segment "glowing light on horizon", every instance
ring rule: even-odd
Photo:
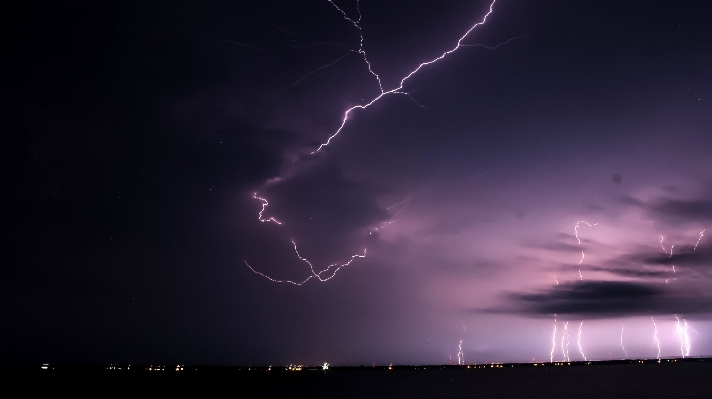
[[[384,90],[380,76],[374,71],[371,63],[368,59],[364,46],[363,30],[360,24],[362,17],[359,0],[356,0],[356,10],[358,15],[356,19],[350,18],[348,14],[331,0],[326,0],[341,13],[344,19],[352,24],[359,31],[359,46],[357,52],[342,45],[338,45],[347,48],[348,52],[330,63],[316,68],[293,83],[291,87],[295,86],[308,77],[320,70],[332,66],[352,53],[357,53],[361,55],[368,68],[369,72],[376,79],[381,93],[368,102],[351,107],[344,112],[340,126],[322,143],[310,154],[315,154],[330,143],[343,129],[352,111],[356,109],[363,109],[367,108],[388,94],[403,94],[419,105],[407,92],[403,91],[405,82],[424,67],[433,64],[459,49],[463,46],[462,41],[477,27],[484,24],[491,13],[496,0],[492,0],[487,12],[481,20],[470,27],[457,41],[454,47],[444,52],[439,56],[429,61],[422,62],[413,70],[402,78],[398,87],[388,90]],[[365,248],[363,255],[353,255],[346,263],[329,265],[326,269],[316,273],[311,262],[299,255],[295,244],[292,240],[297,257],[309,265],[312,274],[300,283],[290,280],[278,280],[257,271],[245,260],[245,264],[255,273],[275,282],[285,282],[297,285],[302,285],[315,276],[319,281],[326,281],[332,278],[338,270],[348,265],[357,257],[365,257],[366,253]],[[265,198],[259,197],[254,193],[253,198],[260,200],[263,204],[257,218],[262,222],[273,222],[279,225],[283,224],[273,217],[264,218],[263,213],[269,203]],[[394,222],[394,217],[401,211],[399,210],[391,219],[369,230],[369,234],[379,231]],[[336,268],[329,277],[322,278],[322,274],[332,268]],[[505,44],[521,37],[516,37],[497,45],[493,49]]]

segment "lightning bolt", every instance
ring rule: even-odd
[[[570,361],[568,350],[569,343],[568,322],[565,322],[564,328],[564,332],[562,333],[561,346],[564,361]]]
[[[245,263],[254,273],[266,278],[272,282],[283,283],[290,283],[294,285],[301,286],[312,278],[316,278],[321,282],[327,281],[334,277],[340,269],[349,265],[357,258],[366,258],[366,250],[365,248],[362,255],[358,254],[352,255],[348,261],[344,263],[334,263],[319,272],[316,272],[312,263],[307,259],[302,257],[298,251],[296,243],[291,241],[294,247],[294,250],[298,258],[308,264],[311,272],[311,275],[301,282],[297,282],[290,280],[279,280],[268,276],[256,270],[246,261],[244,261]],[[322,275],[333,268],[335,268],[333,272],[327,277],[322,277]]]
[[[579,247],[581,245],[581,241],[578,235],[578,229],[581,223],[583,223],[590,227],[592,227],[598,225],[598,223],[591,224],[585,221],[578,221],[575,226],[575,236],[578,242]],[[581,265],[584,259],[585,255],[583,249],[581,251],[581,258],[578,264],[579,268],[578,270],[579,272],[580,280],[583,280],[583,278],[581,270]]]
[[[675,315],[676,321],[676,331],[678,335],[680,342],[681,355],[684,359],[684,357],[689,356],[690,348],[690,339],[688,331],[688,325],[685,319],[683,319],[684,323],[684,328],[681,324],[679,319],[677,315]]]
[[[654,335],[653,337],[658,349],[657,358],[659,361],[660,357],[660,343],[657,336],[657,329],[656,324],[654,318],[651,317],[651,318],[653,322],[654,331]]]
[[[583,352],[581,344],[581,339],[583,322],[582,320],[581,323],[579,327],[578,339],[577,341],[579,350],[585,362],[587,359]]]
[[[258,200],[262,202],[262,208],[258,214],[258,219],[262,222],[273,222],[279,225],[283,224],[282,223],[278,221],[273,217],[266,219],[263,217],[263,213],[268,205],[269,205],[268,201],[264,198],[257,196],[257,193],[253,193],[253,198]]]
[[[624,352],[626,360],[628,357],[627,352],[623,344],[623,324],[621,324],[621,328],[620,341],[621,347]]]
[[[463,365],[464,363],[464,355],[462,349],[462,345],[463,341],[462,338],[459,342],[458,357],[458,363],[459,365]]]
[[[705,231],[705,229],[704,229],[698,234],[700,234],[698,239],[693,249],[693,251],[696,250],[696,249],[699,244],[699,243],[703,236]]]
[[[552,339],[552,347],[550,357],[550,362],[554,363],[553,362],[553,360],[554,352],[556,348],[556,334],[557,324],[556,315],[555,313],[554,326],[554,327]]]
[[[460,37],[453,48],[444,52],[439,56],[431,60],[420,63],[415,69],[402,78],[398,87],[388,90],[384,90],[381,79],[378,74],[374,72],[363,48],[363,33],[360,25],[361,15],[357,0],[358,20],[352,19],[340,8],[330,0],[328,1],[343,15],[344,19],[352,23],[355,28],[360,32],[360,44],[358,53],[362,55],[368,67],[369,71],[377,79],[381,93],[374,98],[369,102],[351,107],[346,110],[343,115],[341,124],[335,132],[330,135],[326,141],[319,145],[317,149],[311,152],[312,155],[318,152],[324,147],[328,146],[331,142],[342,130],[349,119],[349,117],[354,109],[365,109],[389,94],[409,94],[402,89],[406,81],[421,70],[422,68],[435,63],[453,53],[463,46],[462,41],[477,27],[484,24],[487,18],[493,11],[493,7],[496,1],[492,1],[487,12],[480,22],[475,23]]]
[[[476,28],[486,22],[488,16],[493,12],[494,0],[490,3],[488,11],[481,20],[470,27],[457,41],[454,47],[444,52],[439,56],[431,60],[420,63],[417,67],[401,79],[398,87],[388,90],[384,89],[380,76],[374,71],[364,48],[364,41],[363,30],[360,24],[362,17],[359,0],[355,1],[358,18],[353,19],[342,9],[331,0],[327,0],[334,8],[340,12],[344,19],[352,24],[359,31],[359,46],[357,51],[342,45],[336,45],[345,48],[349,51],[331,63],[316,68],[293,83],[292,88],[308,77],[322,69],[332,66],[352,53],[361,55],[368,68],[369,72],[376,79],[381,93],[368,102],[354,106],[344,111],[340,126],[322,143],[311,154],[315,154],[330,143],[342,130],[346,124],[352,112],[357,109],[365,109],[387,95],[392,94],[400,94],[405,95],[415,102],[408,92],[403,90],[406,81],[423,68],[445,58],[463,46],[462,41]],[[299,254],[296,243],[292,241],[297,257],[309,265],[311,273],[306,279],[300,282],[289,280],[279,280],[268,276],[256,270],[245,260],[245,264],[255,273],[274,282],[284,282],[296,285],[302,285],[312,278],[316,278],[320,281],[328,281],[342,268],[349,265],[354,259],[366,257],[366,249],[362,255],[354,255],[345,263],[329,265],[326,269],[316,273],[311,262]],[[260,197],[255,193],[252,197],[262,202],[262,207],[257,218],[262,222],[273,222],[280,225],[283,224],[273,217],[264,218],[263,213],[269,204],[265,198]],[[395,221],[394,218],[400,211],[388,221],[369,230],[369,234],[379,231]],[[521,37],[516,37],[497,45],[493,49],[507,43]],[[325,278],[321,275],[327,272],[333,268],[333,273]],[[238,43],[233,43],[242,46],[255,47]]]

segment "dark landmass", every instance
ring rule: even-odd
[[[146,395],[222,395],[226,393],[240,397],[309,398],[444,398],[477,397],[514,398],[549,398],[555,394],[580,398],[647,398],[667,397],[704,398],[712,392],[712,358],[645,359],[580,362],[482,364],[465,366],[449,365],[329,367],[326,371],[319,366],[263,367],[228,367],[173,365],[129,365],[75,366],[64,365],[2,366],[2,396],[19,392],[43,394],[67,393],[76,396],[94,396],[107,394]]]

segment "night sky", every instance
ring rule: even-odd
[[[386,94],[365,109],[355,109],[328,146],[319,147],[340,128],[346,109],[369,103],[384,91],[396,89],[408,72],[458,46],[458,40],[489,12],[490,1],[377,1],[316,1],[66,2],[4,1],[0,9],[2,238],[0,362],[4,363],[273,365],[330,363],[344,365],[457,363],[460,342],[465,363],[564,360],[569,335],[568,357],[572,360],[644,357],[660,357],[712,355],[712,33],[709,3],[701,1],[496,1],[485,23],[473,29],[456,50],[408,78],[399,93]]]

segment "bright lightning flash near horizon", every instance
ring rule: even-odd
[[[583,321],[581,321],[581,323],[579,327],[578,339],[577,340],[579,350],[585,362],[587,359],[582,349],[581,340],[582,331]]]
[[[653,336],[655,344],[656,342],[658,352],[657,353],[657,358],[659,361],[660,357],[660,343],[657,336],[657,329],[656,324],[654,318],[651,317],[651,318],[653,322],[654,332],[654,336]]]
[[[677,315],[675,315],[676,321],[676,331],[678,335],[680,341],[680,345],[681,355],[683,358],[689,356],[690,348],[690,339],[688,331],[688,325],[685,319],[683,319],[684,323],[684,328],[682,325]]]
[[[405,82],[424,67],[435,63],[453,53],[461,47],[465,46],[462,42],[474,29],[485,23],[487,18],[493,11],[496,0],[492,0],[486,13],[480,22],[476,22],[458,39],[454,47],[444,52],[439,56],[429,61],[422,62],[413,70],[402,78],[398,87],[388,90],[384,90],[380,76],[374,71],[364,49],[364,42],[363,31],[360,23],[362,18],[359,0],[356,0],[357,19],[350,18],[344,10],[339,7],[331,0],[326,0],[341,13],[344,19],[352,24],[359,32],[360,39],[358,51],[351,50],[340,58],[324,67],[320,67],[306,75],[292,85],[296,85],[308,76],[321,69],[331,66],[353,52],[360,54],[367,66],[369,72],[377,81],[380,91],[378,95],[366,103],[351,107],[344,112],[340,126],[330,135],[326,141],[319,145],[317,149],[311,152],[312,155],[318,152],[329,144],[342,130],[346,124],[352,111],[356,109],[365,109],[387,95],[392,94],[402,94],[408,96],[414,101],[408,92],[403,91]],[[300,283],[290,280],[281,280],[275,279],[255,270],[246,260],[244,261],[251,271],[274,282],[285,282],[297,285],[302,285],[312,278],[316,278],[320,281],[326,281],[334,277],[337,271],[351,263],[356,258],[363,258],[366,254],[365,248],[363,255],[353,255],[347,262],[339,264],[335,263],[316,273],[311,262],[301,256],[297,250],[296,243],[292,240],[297,257],[308,264],[312,274]],[[264,219],[263,214],[268,204],[267,200],[254,193],[252,197],[262,202],[262,207],[257,218],[262,222],[273,222],[279,225],[283,224],[273,217]],[[393,217],[389,220],[370,230],[369,234],[382,229],[393,222]],[[322,273],[326,272],[332,268],[336,268],[330,276],[322,279]],[[515,37],[492,48],[493,49],[520,37]]]
[[[625,355],[625,359],[629,358],[628,357],[627,352],[623,344],[623,325],[621,322],[621,328],[620,341],[621,347]]]

